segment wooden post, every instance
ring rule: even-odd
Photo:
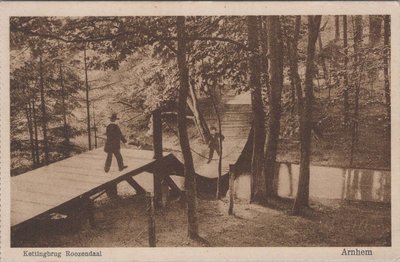
[[[116,198],[118,196],[117,185],[115,184],[111,184],[107,187],[106,192],[107,196],[111,198]]]
[[[89,150],[91,150],[91,135],[90,116],[90,106],[89,93],[88,74],[87,58],[86,53],[86,43],[84,43],[84,62],[85,78],[85,82],[86,100],[87,120],[87,126],[88,138],[88,142]]]
[[[229,188],[230,196],[229,209],[228,213],[229,215],[233,215],[234,199],[234,189],[235,171],[235,166],[233,165],[229,165]]]
[[[153,173],[154,175],[154,194],[156,205],[159,206],[164,207],[162,202],[162,192],[163,194],[162,185],[162,175],[160,171],[160,162],[163,156],[162,139],[162,131],[161,110],[157,109],[152,112],[153,135],[153,143],[154,159],[158,160],[155,165]]]
[[[97,128],[96,124],[95,111],[95,105],[94,103],[96,102],[92,101],[92,105],[93,117],[93,123],[94,137],[95,147],[96,149],[98,145],[97,142]]]
[[[88,219],[89,223],[92,228],[96,228],[96,224],[94,212],[95,207],[94,204],[94,200],[93,200],[89,198],[87,200],[87,204],[86,204],[88,215]]]
[[[152,247],[156,247],[156,241],[155,222],[155,218],[154,201],[154,197],[151,193],[147,193],[146,196],[148,200],[148,226],[149,246]]]

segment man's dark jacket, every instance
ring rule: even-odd
[[[219,139],[221,139],[223,141],[225,137],[221,134],[219,133],[217,133],[213,136],[212,134],[210,138],[209,145],[208,143],[209,148],[213,148],[215,149],[219,148],[219,141],[220,143]]]
[[[120,150],[120,141],[126,143],[126,140],[122,134],[122,133],[118,125],[112,123],[107,126],[106,131],[107,139],[105,144],[104,151],[108,153],[112,153]]]

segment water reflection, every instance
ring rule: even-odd
[[[391,194],[390,189],[390,171],[383,171],[363,169],[347,169],[331,167],[315,166],[310,166],[310,197],[330,199],[355,200],[385,202],[390,202],[390,198]],[[295,197],[297,190],[299,171],[299,165],[288,163],[279,163],[279,172],[276,172],[274,188],[280,197]],[[236,178],[235,185],[235,191],[236,197],[243,199],[249,199],[250,195],[250,176],[247,172]]]

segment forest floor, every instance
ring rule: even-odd
[[[334,101],[328,102],[327,98],[318,98],[318,94],[316,98],[317,109],[313,116],[316,123],[318,123],[320,134],[318,135],[313,132],[311,160],[312,165],[334,166],[348,168],[390,169],[390,161],[391,145],[388,121],[385,114],[385,106],[381,103],[369,103],[366,99],[361,101],[360,106],[360,113],[358,121],[358,130],[357,134],[358,140],[354,150],[353,163],[350,162],[352,138],[352,126],[343,124],[343,117],[342,106],[339,101]],[[290,135],[281,138],[278,151],[278,161],[287,162],[298,163],[300,156],[300,143],[296,136]],[[290,128],[290,123],[297,122],[287,113],[282,116],[281,125],[281,129]],[[353,114],[353,110],[350,110],[350,119]]]
[[[236,202],[233,216],[228,215],[228,204],[226,200],[217,201],[213,200],[199,200],[198,210],[200,235],[206,242],[191,241],[187,237],[187,219],[185,209],[179,201],[170,202],[168,208],[156,211],[156,228],[157,246],[162,247],[194,246],[233,247],[280,246],[284,247],[307,246],[391,246],[391,241],[390,233],[391,229],[390,205],[379,203],[326,201],[311,202],[311,208],[301,216],[294,216],[290,215],[291,200],[279,200],[267,207],[254,204]],[[22,247],[148,247],[148,233],[147,228],[148,220],[144,196],[131,196],[126,198],[106,199],[97,204],[95,211],[96,227],[92,228],[84,218],[79,230],[71,230],[70,224],[60,221],[55,221],[49,226],[48,222],[33,228],[31,232],[24,231],[23,236],[15,236],[13,245]]]

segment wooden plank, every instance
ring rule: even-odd
[[[97,162],[91,165],[87,165],[84,167],[79,167],[78,163],[62,163],[57,166],[60,167],[66,167],[64,168],[70,167],[76,169],[83,168],[86,170],[90,170],[95,171],[99,173],[105,173],[104,170],[104,165],[103,161],[99,166],[99,162]],[[125,165],[128,165],[128,170],[133,170],[150,162],[154,160],[151,159],[135,159],[134,161],[128,162],[125,161]]]
[[[70,181],[61,180],[57,179],[52,180],[46,179],[48,180],[40,181],[36,180],[26,181],[21,181],[17,184],[21,185],[30,186],[30,185],[35,186],[42,189],[40,190],[44,192],[50,187],[53,187],[58,188],[59,191],[63,190],[64,192],[68,192],[68,188],[73,188],[79,190],[81,191],[79,192],[84,192],[93,187],[92,186],[92,185],[78,183],[74,183]],[[72,187],[71,186],[71,185],[76,185]],[[11,194],[13,195],[15,192]]]
[[[93,179],[86,181],[83,177],[79,178],[70,174],[65,174],[60,171],[59,175],[49,175],[35,178],[31,177],[27,177],[23,182],[28,183],[40,184],[50,186],[56,186],[60,188],[60,190],[64,189],[65,191],[69,186],[73,184],[75,188],[81,188],[85,189],[89,187],[94,187],[104,183],[112,179],[99,178],[96,182],[93,177]]]
[[[45,184],[48,184],[47,180],[52,180],[52,183],[56,183],[55,181],[59,180],[66,181],[75,181],[79,183],[85,183],[93,185],[99,185],[111,180],[122,173],[112,174],[108,174],[104,175],[104,172],[100,172],[96,174],[90,175],[92,174],[91,170],[87,170],[77,167],[63,167],[63,169],[56,168],[53,172],[57,171],[60,173],[54,174],[48,173],[43,175],[39,177],[28,177],[24,178],[25,182],[41,181]],[[128,168],[122,172],[128,172],[136,169],[148,163],[149,162],[142,162],[136,167]]]
[[[133,187],[136,192],[136,194],[142,194],[146,193],[146,190],[141,186],[131,177],[127,177],[125,180]]]
[[[122,155],[124,162],[132,162],[132,160],[143,160],[147,161],[152,160],[152,158],[138,155],[137,155],[126,154]],[[101,160],[100,163],[102,163],[104,165],[107,155],[105,154],[101,155],[95,154],[91,155],[81,156],[79,158],[83,159],[87,159],[89,160],[94,159],[97,161]],[[113,161],[116,161],[115,157],[113,155]]]
[[[105,175],[104,172],[102,174],[101,172],[96,174],[90,170],[79,169],[75,170],[74,168],[67,167],[61,169],[61,168],[57,170],[57,173],[49,173],[42,176],[47,178],[54,179],[60,178],[61,179],[66,178],[71,179],[75,179],[79,181],[93,182],[97,183],[101,183],[108,180],[113,177],[110,175]],[[34,179],[38,179],[36,178],[27,178],[24,180]]]
[[[59,205],[71,199],[71,195],[73,196],[76,194],[62,195],[58,195],[52,194],[51,197],[49,193],[47,192],[35,192],[23,191],[19,191],[18,194],[14,195],[12,199],[14,201],[26,201],[30,200],[37,203],[42,203],[46,205],[55,206]]]
[[[11,194],[12,198],[13,198],[22,192],[39,193],[43,192],[43,188],[42,188],[36,184],[32,183],[14,183],[12,180],[11,187]],[[76,195],[81,193],[82,191],[81,189],[71,188],[67,191],[63,190],[59,190],[61,189],[57,187],[47,187],[45,191],[47,196],[51,197],[58,196],[58,195],[63,196],[71,196],[71,194]]]
[[[23,222],[26,221],[26,217],[31,217],[31,213],[30,213],[23,211],[19,210],[17,211],[11,210],[10,215],[10,225],[13,226],[14,226]]]
[[[32,175],[30,176],[37,175],[42,175],[40,174],[51,172],[51,170],[57,169],[60,166],[68,166],[68,165],[80,167],[89,166],[99,166],[99,170],[103,170],[104,162],[98,160],[100,159],[95,159],[97,155],[105,161],[105,154],[103,150],[97,149],[92,151],[86,152],[76,156],[71,157],[55,163],[53,163],[48,166],[42,167],[31,171],[21,175],[15,177],[15,178],[23,176],[27,174]],[[132,150],[135,151],[132,155],[128,152],[131,150],[126,150],[128,156],[129,153],[129,158],[136,155],[144,160],[148,160],[151,161],[152,159],[151,155],[151,151],[147,152],[143,152],[140,154],[139,150]],[[85,161],[83,163],[81,158],[85,158]],[[148,156],[148,157],[143,158],[143,155]],[[93,161],[90,160],[93,159]]]
[[[15,198],[11,200],[11,205],[20,206],[24,206],[26,209],[28,206],[34,210],[35,210],[35,206],[37,206],[44,207],[48,209],[48,207],[52,207],[55,205],[48,203],[38,202],[33,199],[23,199],[25,200],[15,199]],[[30,205],[26,205],[27,202]]]
[[[52,208],[51,206],[28,202],[11,200],[11,209],[14,210],[23,210],[23,213],[13,213],[17,215],[15,216],[11,216],[11,226],[15,225],[24,221],[27,220],[27,217],[30,218],[34,217],[43,213]]]

